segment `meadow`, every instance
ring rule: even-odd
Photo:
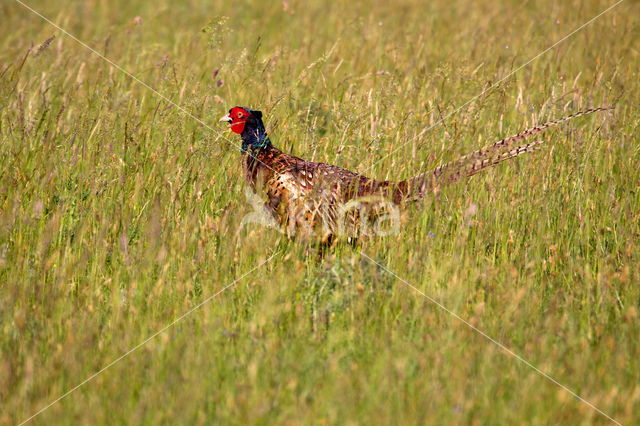
[[[519,1],[301,1],[172,2],[7,0],[0,3],[0,344],[0,424],[249,424],[603,424],[640,422],[640,156],[637,103],[640,98],[640,3],[626,0],[571,35],[615,0]],[[253,208],[246,199],[238,139],[216,120],[235,104],[262,110],[274,145],[306,159],[331,163],[380,179],[404,179],[531,126],[589,107],[615,105],[614,111],[578,118],[544,133],[548,148],[516,159],[447,188],[407,209],[399,233],[336,246],[322,258],[311,243],[289,238],[274,229],[241,221]],[[473,329],[473,325],[588,402],[583,402]],[[97,55],[25,7],[25,3],[96,51]]]

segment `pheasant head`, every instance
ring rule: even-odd
[[[240,135],[242,139],[242,147],[241,151],[244,153],[249,149],[262,149],[270,145],[270,141],[267,135],[262,119],[262,112],[244,107],[237,106],[230,109],[228,114],[224,116],[219,121],[226,122],[230,124],[230,130]]]

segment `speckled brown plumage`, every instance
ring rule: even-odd
[[[472,175],[508,159],[542,148],[543,141],[537,141],[513,147],[515,144],[548,128],[579,116],[611,108],[596,108],[587,110],[529,129],[427,172],[403,181],[378,181],[333,165],[307,161],[285,153],[272,145],[265,131],[261,113],[247,108],[235,107],[222,119],[230,123],[233,131],[242,135],[243,144],[242,153],[243,169],[247,181],[256,193],[264,194],[266,209],[290,235],[315,235],[326,239],[338,234],[356,236],[361,234],[363,220],[390,214],[392,209],[401,207],[408,202],[419,200],[435,189]]]
[[[290,235],[296,234],[313,235],[321,234],[323,238],[336,233],[338,225],[342,224],[341,234],[357,235],[356,222],[360,222],[359,211],[350,211],[348,217],[341,215],[341,209],[351,201],[358,200],[360,206],[365,206],[372,213],[383,199],[394,196],[395,187],[389,181],[377,181],[339,167],[323,163],[312,162],[284,153],[272,145],[259,149],[249,148],[243,156],[243,167],[247,181],[255,191],[266,195],[266,205],[268,212],[274,216]]]

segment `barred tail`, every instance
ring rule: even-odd
[[[541,125],[530,128],[510,137],[505,138],[482,150],[477,151],[471,155],[478,153],[482,154],[483,151],[501,149],[511,146],[515,142],[523,140],[531,136],[542,132],[548,128],[553,127],[562,123],[584,115],[593,114],[591,113],[613,110],[615,107],[599,107],[597,108],[592,108],[577,112],[559,119],[545,123]]]
[[[501,162],[521,155],[529,152],[533,152],[543,148],[544,141],[536,141],[523,145],[519,146],[508,151],[496,154],[492,156],[483,158],[479,158],[458,170],[454,174],[450,175],[446,181],[446,184],[453,183],[462,178],[472,176],[485,169],[496,165]]]
[[[559,119],[530,128],[512,136],[503,139],[491,145],[464,156],[452,162],[441,165],[432,171],[424,173],[396,184],[396,193],[393,197],[398,201],[407,201],[418,200],[424,197],[428,191],[440,186],[451,184],[465,177],[471,176],[485,169],[493,166],[501,162],[524,154],[542,149],[544,141],[537,141],[513,147],[516,142],[522,141],[549,128],[578,117],[597,112],[612,110],[614,107],[603,107],[584,110]]]

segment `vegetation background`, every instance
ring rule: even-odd
[[[609,420],[463,324],[366,257],[371,258],[504,344],[623,424],[640,422],[640,154],[636,108],[640,93],[640,3],[626,0],[495,87],[489,87],[611,5],[614,0],[466,1],[219,1],[27,0],[29,5],[193,115],[194,119],[71,39],[14,0],[0,3],[0,364],[0,424],[15,424],[23,421],[226,286],[233,285],[34,418],[34,424],[231,423],[606,424]],[[403,179],[532,125],[589,107],[616,103],[614,112],[576,119],[543,135],[550,148],[515,160],[449,188],[406,212],[400,234],[362,241],[357,248],[341,244],[321,260],[310,246],[258,225],[239,226],[244,215],[252,210],[245,197],[236,135],[226,133],[216,120],[232,106],[243,105],[263,110],[275,145],[304,158],[336,164],[381,179]]]

